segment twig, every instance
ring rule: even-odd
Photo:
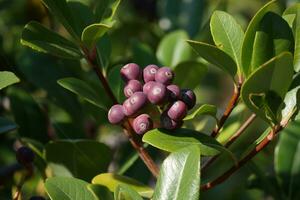
[[[216,127],[212,132],[211,135],[212,137],[216,137],[228,118],[235,107],[237,105],[240,94],[240,93],[242,82],[239,82],[234,88],[234,92],[225,110],[225,111],[219,121],[219,122]]]
[[[143,146],[140,140],[136,137],[135,133],[132,128],[127,118],[122,126],[125,133],[134,149],[138,152],[140,157],[143,161],[154,177],[158,177],[159,170],[154,161],[151,157],[147,151]],[[110,98],[113,102],[114,104],[118,104],[118,102],[111,89],[106,79],[100,69],[95,62],[95,50],[96,49],[92,50],[92,55],[90,55],[89,51],[83,47],[83,51],[84,51],[86,57],[85,57],[88,62],[93,68],[93,69],[97,75],[102,84],[105,91]]]

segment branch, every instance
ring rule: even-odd
[[[225,110],[225,111],[219,121],[219,122],[216,127],[212,132],[211,135],[212,137],[216,137],[228,118],[235,107],[237,105],[240,94],[240,93],[242,82],[239,82],[234,88],[234,92]]]
[[[158,177],[159,170],[154,161],[151,157],[147,151],[143,146],[142,142],[136,136],[136,135],[131,126],[128,119],[126,119],[122,126],[125,134],[128,138],[130,142],[134,149],[138,152],[139,156],[143,161],[154,177]],[[118,102],[111,89],[106,79],[100,69],[100,67],[95,64],[95,53],[96,49],[92,50],[91,55],[89,52],[86,48],[82,47],[85,54],[85,58],[87,61],[93,68],[103,86],[104,89],[107,94],[113,102],[114,104],[118,104]]]

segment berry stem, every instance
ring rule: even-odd
[[[124,130],[124,132],[128,138],[131,144],[138,153],[140,157],[143,161],[154,177],[157,177],[159,172],[158,168],[155,163],[147,151],[143,146],[141,142],[135,136],[135,134],[128,120],[129,119],[126,119],[122,126]],[[114,95],[110,86],[100,69],[100,66],[97,66],[95,59],[95,56],[89,56],[95,54],[96,49],[94,49],[90,52],[92,52],[91,54],[88,49],[82,47],[82,49],[85,54],[85,58],[87,61],[92,67],[99,79],[102,84],[105,91],[110,98],[112,100],[113,104],[118,104],[118,101]]]
[[[242,82],[240,82],[236,85],[235,85],[233,94],[225,110],[225,111],[219,121],[219,122],[216,127],[212,132],[211,135],[212,137],[216,137],[223,126],[228,118],[235,107],[237,105],[240,94],[241,86],[242,86]]]

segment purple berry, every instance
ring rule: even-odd
[[[137,80],[130,80],[126,85],[124,88],[124,95],[127,97],[129,97],[135,93],[135,92],[142,91],[142,84]]]
[[[153,123],[149,115],[147,114],[142,114],[140,115],[134,119],[133,123],[133,127],[134,131],[138,134],[143,134],[149,130],[153,127]]]
[[[123,120],[125,117],[124,110],[122,105],[116,104],[117,105],[113,105],[110,109],[108,113],[108,119],[111,124],[118,124],[123,121]]]
[[[148,66],[144,68],[143,73],[144,82],[146,83],[150,81],[154,81],[155,79],[155,75],[157,72],[159,68],[158,66],[154,65],[148,65]]]
[[[130,80],[139,79],[141,74],[141,70],[139,66],[137,64],[133,63],[130,63],[122,67],[120,71],[121,75],[121,77],[122,77],[125,82],[126,80],[126,82]]]
[[[170,98],[173,100],[178,100],[180,97],[180,89],[177,85],[171,84],[173,85],[168,85],[167,88],[168,92],[169,90]]]
[[[152,87],[150,89],[147,94],[148,100],[153,104],[162,104],[166,99],[166,94],[167,94],[165,85],[155,82],[157,83],[153,83]]]
[[[136,92],[130,97],[126,100],[124,101],[123,106],[124,112],[126,116],[131,116],[135,114],[146,104],[147,100],[147,96],[142,92]]]
[[[175,128],[180,128],[182,126],[183,122],[184,121],[175,121],[170,118],[165,111],[161,116],[160,118],[160,122],[163,129],[164,128],[170,130],[177,129]]]
[[[156,82],[152,81],[148,81],[150,82],[145,83],[143,87],[143,91],[145,94],[149,94],[147,93],[149,92],[151,88]]]
[[[173,120],[178,121],[182,120],[186,115],[187,113],[187,108],[186,104],[182,101],[177,101],[168,109],[167,113],[169,117]]]
[[[195,106],[196,102],[196,96],[192,90],[187,89],[183,89],[182,91],[181,89],[181,100],[187,105],[188,109],[192,109]]]
[[[173,72],[170,68],[166,67],[161,67],[163,68],[160,68],[157,72],[155,76],[155,81],[163,84],[167,85],[171,83],[174,77],[174,73]]]
[[[34,160],[35,156],[34,152],[29,148],[24,146],[22,147],[21,147],[17,150],[16,154],[16,158],[19,163],[23,165],[28,165],[32,163]]]

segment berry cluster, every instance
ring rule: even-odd
[[[146,107],[150,104],[159,106],[163,111],[160,117],[159,127],[162,127],[170,130],[181,127],[183,123],[183,119],[186,115],[188,110],[194,107],[196,100],[194,92],[188,89],[181,89],[176,85],[172,84],[174,77],[173,71],[167,67],[159,67],[155,65],[148,65],[143,70],[136,64],[130,63],[122,67],[120,71],[122,79],[126,82],[126,86],[124,88],[124,94],[127,98],[122,105],[118,104],[112,106],[108,113],[108,119],[110,123],[115,124],[122,123],[125,118],[134,118],[132,122],[132,127],[137,134],[142,134],[152,129],[155,123],[154,123],[149,114],[145,114]]]

